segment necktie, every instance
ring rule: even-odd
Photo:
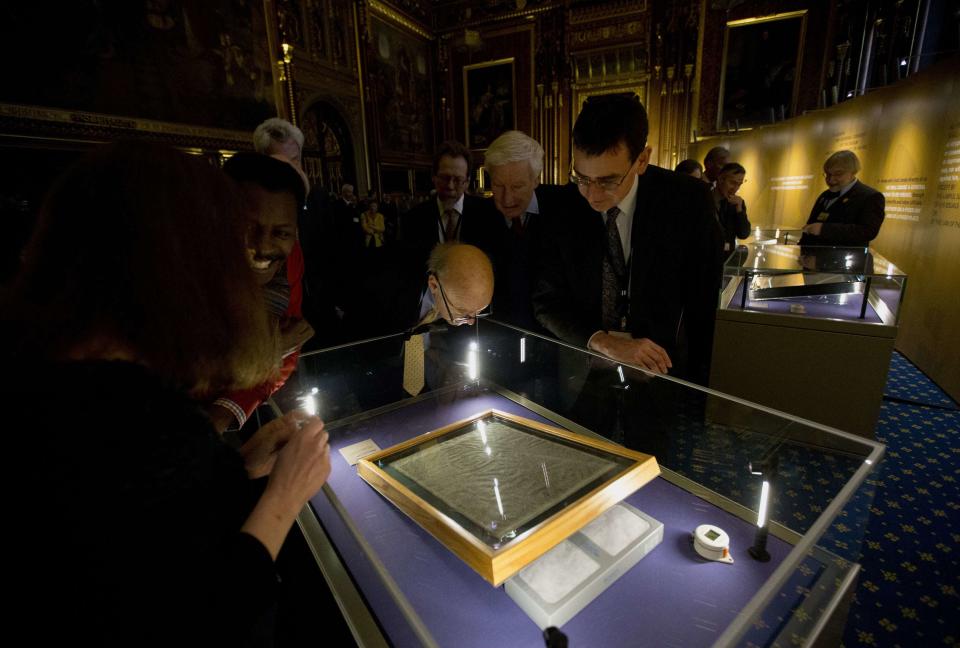
[[[414,334],[404,343],[403,389],[412,396],[418,395],[425,385],[424,362],[424,334]]]
[[[825,198],[823,208],[825,210],[829,210],[836,201],[840,196],[840,192],[830,192]]]
[[[524,230],[523,217],[521,216],[512,219],[510,229],[513,236],[518,239],[522,238]]]
[[[444,211],[445,220],[444,239],[447,242],[456,240],[460,214],[455,209],[449,208]]]
[[[626,265],[620,236],[616,221],[620,210],[617,206],[607,211],[606,230],[606,251],[603,262],[603,286],[602,305],[603,325],[606,330],[622,330],[624,323],[622,319],[624,314],[620,312],[620,295],[626,275]]]
[[[403,389],[412,396],[418,395],[425,385],[425,369],[424,364],[425,344],[424,339],[425,333],[411,335],[409,339],[404,343],[403,362]],[[428,311],[415,328],[428,324],[436,320],[438,316],[438,312],[435,306]]]

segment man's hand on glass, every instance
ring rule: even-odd
[[[636,339],[604,332],[599,332],[590,339],[589,348],[602,354],[616,361],[643,368],[656,373],[666,374],[672,366],[672,362],[664,349],[648,338]]]

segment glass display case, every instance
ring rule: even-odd
[[[881,444],[611,360],[489,319],[474,326],[432,333],[425,359],[426,388],[413,398],[403,391],[403,334],[305,354],[296,373],[274,399],[277,411],[306,406],[323,417],[330,435],[332,474],[298,519],[360,646],[544,646],[541,630],[503,588],[494,586],[445,545],[437,528],[395,505],[357,474],[364,457],[380,463],[386,449],[421,447],[444,427],[475,437],[483,436],[473,423],[493,411],[655,457],[661,475],[617,492],[610,503],[620,501],[662,525],[662,540],[561,627],[573,646],[683,645],[688,646],[785,645],[814,640],[838,642],[858,571],[857,558],[873,495],[866,478],[884,454]],[[502,464],[482,465],[474,452],[466,465],[440,455],[415,468],[418,474],[442,474],[471,489],[478,470],[495,486]],[[701,526],[723,538],[731,561],[709,560],[695,550],[692,535]],[[493,488],[497,508],[513,506]],[[530,487],[542,490],[537,470]],[[463,510],[482,506],[460,499]],[[544,466],[545,486],[553,484]]]
[[[739,246],[724,264],[724,286],[720,302],[720,309],[760,311],[892,326],[896,326],[906,285],[906,275],[893,264],[869,248],[857,247],[822,247],[756,243]]]
[[[743,244],[784,245],[797,244],[802,236],[802,229],[794,229],[776,225],[756,225],[751,229],[748,237],[743,240]]]
[[[739,246],[725,263],[715,331],[710,385],[718,390],[867,437],[873,436],[907,282],[906,273],[872,249],[861,247],[828,247],[754,243]],[[844,376],[841,389],[824,389],[824,376]]]

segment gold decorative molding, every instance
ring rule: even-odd
[[[643,19],[614,24],[598,26],[573,32],[571,37],[573,45],[581,45],[585,44],[617,42],[639,36],[643,37],[643,42],[648,43],[648,21]]]
[[[370,0],[369,5],[370,10],[384,18],[386,18],[422,37],[428,40],[435,40],[435,36],[431,33],[427,27],[422,25],[396,10],[377,0]]]
[[[616,4],[597,7],[592,7],[581,9],[572,9],[570,12],[570,24],[575,25],[613,19],[645,12],[648,10],[648,5],[647,0],[622,0]]]
[[[760,23],[805,16],[808,11],[804,9],[795,11],[775,14],[766,16],[752,17],[725,22],[727,27],[733,27]]]
[[[43,122],[81,129],[85,128],[94,130],[106,140],[117,131],[132,131],[174,137],[201,138],[217,141],[244,142],[242,148],[252,148],[252,143],[249,132],[196,126],[184,124],[143,119],[139,118],[61,109],[37,106],[0,103],[0,119]]]
[[[487,24],[512,20],[518,18],[525,18],[529,20],[534,20],[537,15],[560,9],[562,5],[557,4],[555,5],[551,4],[546,6],[509,12],[500,15],[483,17],[458,23],[452,26],[436,30],[441,34],[452,33],[463,29],[466,27],[474,27]]]

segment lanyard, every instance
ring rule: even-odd
[[[453,213],[457,213],[456,222],[454,229],[454,239],[459,239],[459,233],[462,222],[462,213],[459,213],[452,209],[451,219],[453,217]],[[442,214],[437,214],[437,220],[442,242],[447,242],[446,235],[446,229],[443,222]]]

